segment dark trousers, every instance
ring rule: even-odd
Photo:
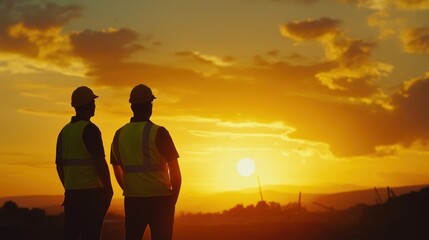
[[[65,215],[64,236],[64,240],[100,240],[104,218],[110,205],[111,199],[111,195],[107,194],[104,188],[92,188],[90,189],[67,190],[65,194],[64,211]]]
[[[175,206],[172,196],[157,196],[155,197],[125,197],[124,201],[125,211],[125,226],[126,230],[125,237],[126,240],[141,240],[144,234],[147,225],[149,225],[151,233],[151,240],[172,240]]]

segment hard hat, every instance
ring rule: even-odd
[[[89,103],[93,100],[97,98],[98,98],[98,96],[94,94],[92,90],[89,88],[85,86],[83,86],[76,88],[73,92],[71,98],[71,104],[73,107],[77,107],[82,106]]]
[[[139,104],[143,103],[150,102],[156,98],[153,94],[151,89],[147,86],[143,84],[139,84],[133,88],[130,94],[130,97],[129,102],[133,104]]]

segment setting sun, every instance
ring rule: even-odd
[[[237,171],[240,175],[245,177],[249,176],[253,174],[255,170],[255,166],[253,160],[249,158],[244,158],[240,160],[239,161],[237,164]]]

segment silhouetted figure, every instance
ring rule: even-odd
[[[129,100],[134,115],[129,122],[116,131],[112,144],[111,153],[111,160],[117,181],[123,190],[125,211],[126,240],[141,240],[147,225],[150,227],[152,240],[168,240],[172,239],[175,206],[181,186],[181,175],[178,160],[179,156],[168,131],[163,127],[157,125],[149,120],[152,113],[152,102],[155,98],[150,88],[141,84],[132,89]]]
[[[102,230],[104,217],[109,207],[113,193],[109,172],[100,131],[97,126],[90,121],[95,112],[95,100],[97,97],[89,87],[82,86],[72,92],[71,103],[76,112],[76,116],[72,117],[71,122],[62,129],[57,140],[56,159],[57,171],[60,179],[65,189],[64,210],[65,214],[64,233],[64,239],[68,240],[77,239],[89,239],[93,240],[100,239]]]

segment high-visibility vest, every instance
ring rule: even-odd
[[[120,156],[116,156],[124,171],[124,180],[123,195],[127,196],[142,197],[172,195],[172,190],[166,159],[158,151],[155,139],[159,126],[156,125],[149,121],[144,121],[140,122],[131,122],[125,125],[120,129],[114,147],[117,149],[113,150]]]
[[[97,173],[94,163],[94,161],[85,146],[83,139],[83,134],[84,128],[90,123],[87,121],[79,121],[77,122],[67,124],[62,130],[61,136],[62,142],[62,160],[64,171],[64,184],[66,190],[75,189],[85,189],[89,188],[102,187],[103,185]]]

